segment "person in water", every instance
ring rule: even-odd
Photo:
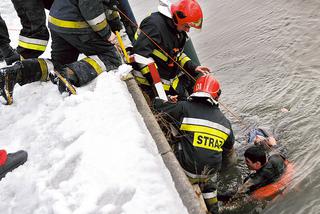
[[[218,200],[231,203],[246,198],[252,194],[255,191],[262,187],[264,187],[275,182],[279,180],[281,176],[285,173],[287,165],[287,151],[285,147],[278,144],[274,137],[269,134],[269,133],[262,129],[253,129],[249,134],[248,143],[253,145],[246,149],[244,153],[245,162],[249,170],[253,170],[253,173],[249,174],[244,180],[243,184],[240,186],[236,192],[229,192],[222,194],[218,195]]]

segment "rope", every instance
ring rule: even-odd
[[[183,73],[190,77],[195,83],[196,81],[196,79],[187,71],[174,59],[165,51],[148,35],[140,28],[138,24],[132,21],[127,15],[117,8],[117,11],[120,13],[130,22],[136,27],[140,30],[140,32],[144,34],[152,43],[164,53],[166,54],[168,58],[169,58],[181,69]],[[243,128],[247,129],[247,125],[246,127],[245,124],[243,120],[234,113],[227,107],[221,102],[219,100],[219,104],[228,112],[235,118],[237,119],[242,126]]]

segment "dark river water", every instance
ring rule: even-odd
[[[204,25],[201,31],[192,30],[190,34],[199,57],[202,64],[211,67],[222,86],[222,94],[221,101],[235,116],[229,113],[222,108],[233,124],[233,127],[238,139],[242,139],[247,129],[257,126],[267,127],[273,131],[279,142],[287,146],[289,153],[289,159],[295,163],[296,167],[295,179],[288,193],[267,206],[262,213],[320,213],[320,164],[320,88],[319,84],[320,76],[320,0],[199,0],[204,12]],[[137,20],[141,21],[143,17],[156,10],[158,0],[131,0],[130,2],[136,15]]]

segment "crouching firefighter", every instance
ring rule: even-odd
[[[220,110],[217,102],[221,92],[218,81],[210,75],[206,75],[198,78],[195,84],[193,92],[186,101],[179,101],[175,103],[171,102],[166,102],[160,99],[155,99],[153,105],[155,109],[166,114],[169,120],[173,122],[176,127],[179,128],[181,136],[176,144],[175,152],[177,158],[189,179],[192,184],[198,183],[200,187],[208,209],[211,213],[217,213],[218,209],[216,183],[217,172],[233,157],[235,153],[233,148],[234,140],[233,130],[229,121]]]
[[[133,48],[134,53],[148,58],[151,57],[154,61],[156,65],[165,91],[167,95],[179,95],[179,100],[187,99],[188,93],[192,93],[192,88],[194,84],[194,79],[200,74],[205,74],[211,72],[208,67],[196,65],[183,51],[188,36],[187,35],[191,27],[201,29],[202,25],[203,16],[201,8],[196,0],[181,0],[174,4],[167,2],[160,1],[158,11],[145,18],[140,24],[140,28],[137,32]],[[153,80],[147,65],[141,64],[137,64],[133,73],[138,83],[144,92],[152,99],[156,96],[152,87]],[[182,72],[183,70],[189,74],[187,75]]]
[[[121,64],[121,60],[114,46],[116,42],[116,36],[112,31],[113,26],[122,26],[116,23],[112,15],[113,21],[109,23],[107,18],[114,13],[109,11],[112,6],[105,5],[105,3],[99,0],[55,0],[50,10],[49,19],[49,26],[52,38],[52,49],[51,54],[52,60],[36,59],[30,59],[19,62],[10,67],[7,67],[0,70],[0,93],[6,100],[8,105],[12,103],[12,95],[14,86],[17,82],[21,85],[40,80],[45,81],[49,79],[54,83],[58,85],[58,88],[61,93],[66,92],[70,94],[76,94],[75,90],[73,86],[79,87],[85,85],[103,72],[115,69]],[[83,53],[86,57],[77,62],[80,53]]]

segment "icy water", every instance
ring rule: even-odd
[[[221,83],[223,93],[220,101],[238,117],[242,119],[240,123],[231,113],[225,113],[232,122],[238,139],[242,138],[247,128],[253,127],[258,125],[268,127],[273,131],[279,141],[288,147],[290,159],[296,164],[296,174],[292,190],[285,197],[279,198],[264,209],[262,213],[320,213],[320,178],[319,174],[320,166],[320,107],[320,0],[267,0],[263,1],[255,0],[199,0],[205,15],[203,29],[199,32],[191,32],[191,36],[202,64],[210,66]],[[138,20],[156,9],[157,1],[131,0],[131,4]],[[283,107],[289,112],[283,112]]]

